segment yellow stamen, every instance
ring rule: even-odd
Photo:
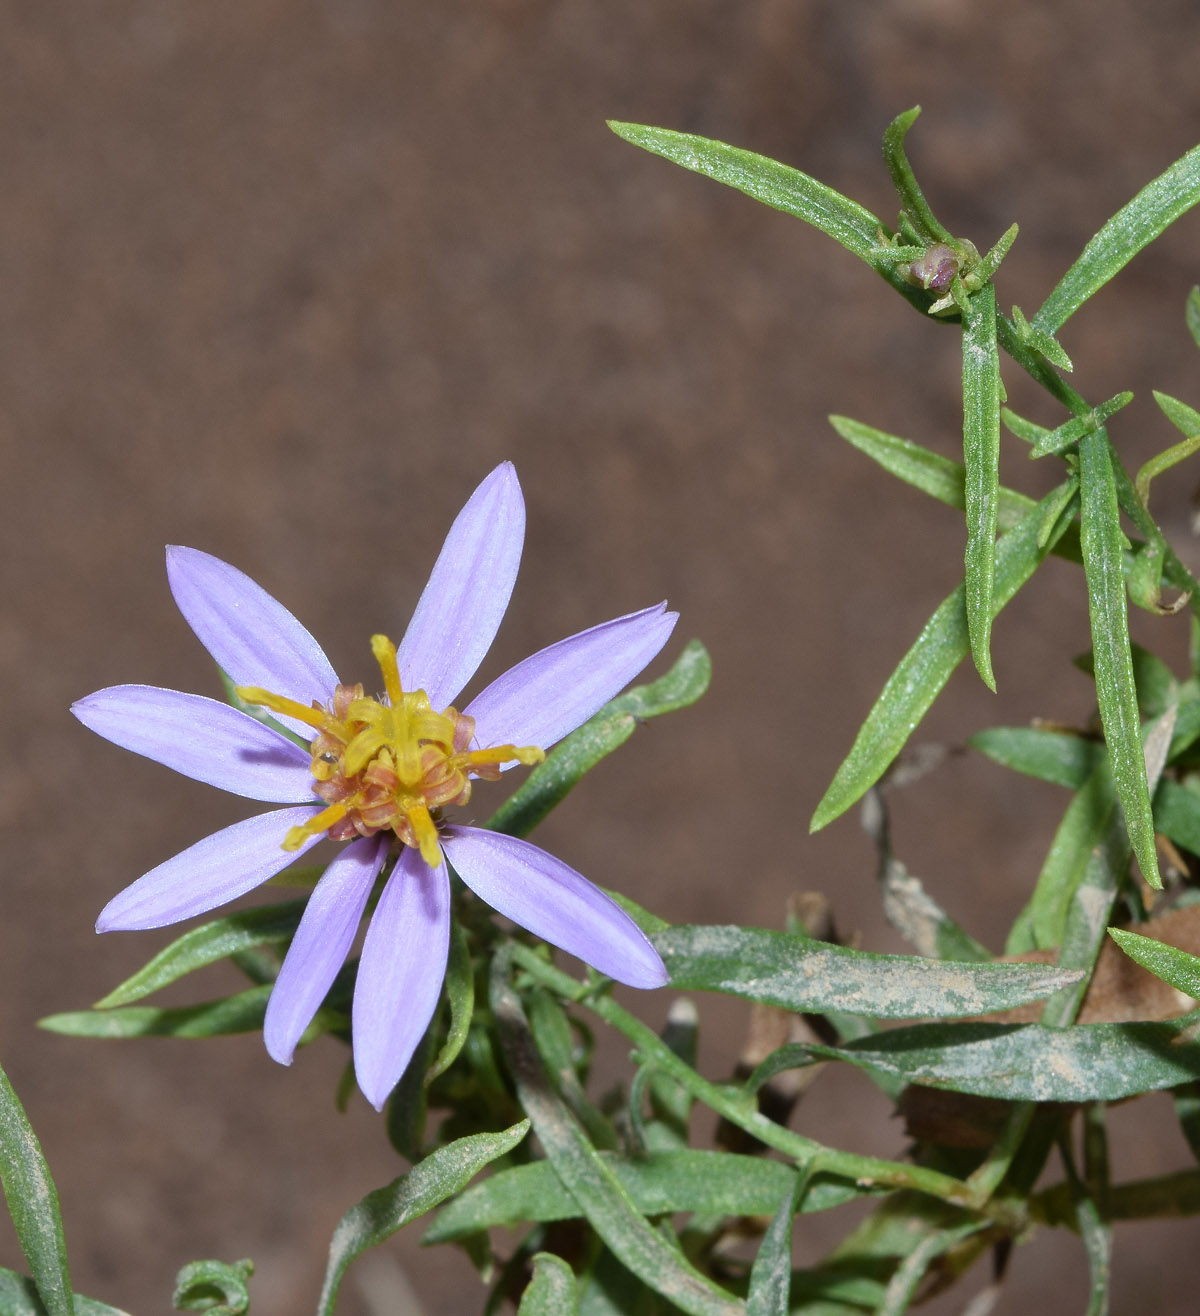
[[[437,827],[423,802],[415,801],[405,809],[407,816],[423,860],[432,868],[439,868],[443,860],[438,840]]]
[[[438,839],[441,808],[467,804],[474,778],[498,780],[503,764],[538,764],[546,757],[540,747],[504,745],[473,749],[475,719],[450,708],[435,712],[424,690],[403,691],[395,646],[387,637],[379,633],[371,638],[371,650],[380,668],[386,693],[378,698],[364,697],[362,685],[338,685],[327,708],[307,707],[293,699],[256,687],[238,687],[240,699],[303,723],[317,731],[311,743],[313,793],[328,805],[305,823],[289,829],[282,846],[294,852],[323,833],[340,842],[390,831],[402,842],[418,850],[426,864],[437,869],[443,862]]]
[[[345,816],[350,807],[349,803],[343,801],[331,805],[303,824],[291,828],[285,838],[282,848],[289,851],[296,851],[309,839],[327,830]]]
[[[385,689],[393,708],[398,707],[402,701],[403,693],[398,669],[396,648],[389,638],[381,634],[374,634],[371,639],[372,652],[381,670],[384,679]]]
[[[239,699],[248,704],[266,707],[272,711],[286,715],[318,729],[325,729],[330,720],[330,715],[323,710],[302,704],[297,701],[278,695],[257,687],[236,687],[235,692]]]

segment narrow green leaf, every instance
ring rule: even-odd
[[[1154,814],[1156,828],[1177,845],[1200,856],[1200,794],[1167,778],[1159,784],[1154,796]]]
[[[160,990],[183,976],[240,952],[266,945],[282,945],[289,941],[294,933],[306,904],[306,900],[294,900],[275,905],[243,910],[188,931],[157,954],[146,965],[97,1003],[94,1009],[107,1009],[128,1004]]]
[[[1135,932],[1114,927],[1108,929],[1108,934],[1131,959],[1188,997],[1200,999],[1200,957]]]
[[[1123,537],[1108,436],[1102,427],[1080,439],[1081,541],[1087,585],[1098,702],[1116,787],[1133,850],[1144,878],[1155,888],[1161,888],[1154,841],[1154,827],[1144,759],[1130,645],[1122,555]]]
[[[1059,454],[1086,434],[1095,430],[1132,401],[1134,396],[1133,392],[1125,391],[1089,410],[1086,414],[1074,417],[1052,430],[1044,432],[1034,441],[1030,457],[1034,459],[1049,455]]]
[[[1155,401],[1165,415],[1189,440],[1200,435],[1200,411],[1181,401],[1158,390],[1152,390]]]
[[[899,1316],[908,1311],[920,1284],[932,1262],[955,1245],[986,1228],[986,1222],[977,1220],[964,1223],[952,1228],[928,1234],[905,1253],[889,1282],[882,1301],[876,1309],[876,1316]]]
[[[57,1191],[42,1149],[21,1103],[6,1075],[0,1068],[0,1182],[21,1248],[31,1269],[36,1287],[48,1316],[76,1316]]]
[[[1200,150],[1199,146],[1192,149],[1146,186],[1125,206],[1107,221],[1088,243],[1080,256],[1068,270],[1034,317],[1034,327],[1054,335],[1074,312],[1117,273],[1143,248],[1200,199]]]
[[[254,1031],[261,1028],[272,985],[266,984],[248,989],[232,996],[191,1006],[166,1009],[132,1006],[103,1011],[84,1011],[55,1014],[38,1020],[38,1026],[48,1031],[70,1036],[110,1039],[156,1036],[200,1038]]]
[[[1069,373],[1073,372],[1073,364],[1065,351],[1053,336],[1035,328],[1029,323],[1019,306],[1014,305],[1012,309],[1012,322],[1018,338],[1029,348],[1044,357],[1052,364]]]
[[[780,932],[731,926],[677,926],[653,938],[670,974],[674,989],[717,991],[794,1010],[814,1013],[835,1010],[878,1018],[957,1017],[986,1013],[1037,1000],[1078,980],[1080,974],[1042,965],[936,961],[917,956],[881,955],[808,940]]]
[[[788,1316],[791,1278],[791,1250],[792,1222],[804,1184],[803,1176],[796,1175],[782,1199],[763,1238],[752,1265],[746,1304],[746,1316]]]
[[[1200,286],[1194,286],[1189,293],[1185,306],[1185,320],[1190,333],[1199,348],[1200,346]]]
[[[967,625],[973,659],[980,676],[990,689],[996,689],[990,654],[998,501],[999,416],[1001,391],[996,333],[995,288],[989,283],[966,300],[962,323],[963,438],[967,537],[965,568]]]
[[[317,1310],[319,1316],[331,1316],[340,1284],[350,1264],[361,1254],[385,1240],[405,1225],[459,1192],[486,1165],[513,1150],[527,1134],[530,1124],[526,1119],[501,1132],[468,1135],[439,1148],[407,1172],[384,1187],[371,1192],[341,1218],[331,1241],[328,1262]]]
[[[36,1285],[31,1279],[0,1267],[0,1312],[5,1316],[47,1316],[47,1308],[39,1297]],[[127,1312],[76,1293],[74,1299],[76,1316],[130,1316]]]
[[[504,955],[492,961],[491,1004],[504,1052],[523,1106],[558,1177],[583,1210],[591,1226],[627,1269],[649,1284],[680,1309],[694,1316],[744,1316],[743,1305],[699,1272],[643,1218],[613,1172],[548,1086],[518,995],[508,982]]]
[[[960,245],[946,229],[937,221],[916,180],[904,150],[905,137],[921,111],[919,104],[899,115],[890,123],[884,134],[883,145],[884,160],[900,199],[902,208],[917,235],[927,245],[944,244],[960,251]]]
[[[994,727],[977,732],[967,740],[967,744],[1000,765],[1029,776],[1058,785],[1078,790],[1086,781],[1104,754],[1103,746],[1080,735],[1034,727]]]
[[[1089,1300],[1084,1316],[1107,1316],[1109,1309],[1109,1288],[1111,1276],[1111,1251],[1112,1237],[1111,1228],[1101,1217],[1096,1203],[1092,1197],[1080,1194],[1076,1203],[1076,1222],[1083,1242],[1088,1263],[1089,1279]]]
[[[937,609],[889,679],[814,814],[810,828],[818,831],[849,808],[886,770],[918,724],[968,650],[964,586],[960,585]],[[994,610],[997,614],[1031,575],[1053,545],[1054,537],[1040,545],[1037,537],[1045,511],[1060,493],[1054,489],[1032,508],[1020,522],[997,542],[995,558]]]
[[[653,1151],[640,1160],[600,1153],[640,1215],[653,1217],[683,1213],[720,1216],[759,1216],[772,1214],[796,1182],[795,1171],[781,1162],[748,1155],[693,1149]],[[545,1223],[581,1217],[582,1207],[562,1183],[548,1160],[503,1169],[474,1185],[448,1203],[422,1237],[423,1246],[450,1242],[493,1227],[515,1228],[523,1223]],[[817,1174],[798,1208],[805,1214],[831,1209],[870,1192],[847,1180]]]
[[[533,1256],[533,1275],[521,1298],[517,1316],[579,1316],[578,1292],[573,1271],[565,1261],[553,1254],[542,1252]]]
[[[887,433],[841,415],[832,415],[827,418],[838,434],[900,479],[952,507],[965,511],[966,504],[965,483],[966,471],[963,464],[938,454],[915,442]],[[1001,529],[1011,529],[1035,504],[1035,500],[1001,485],[998,490],[997,523]]]
[[[254,1272],[254,1263],[247,1258],[231,1264],[210,1260],[199,1260],[184,1266],[177,1275],[173,1297],[173,1307],[178,1311],[206,1311],[209,1316],[246,1316],[250,1308],[248,1281]]]
[[[1200,1214],[1200,1170],[1187,1170],[1157,1177],[1112,1185],[1109,1190],[1105,1214],[1110,1221],[1180,1218]],[[1052,1224],[1076,1226],[1073,1187],[1065,1181],[1039,1193],[1030,1201],[1036,1218]]]
[[[687,644],[671,670],[654,682],[634,688],[616,697],[582,726],[558,744],[512,796],[492,815],[487,824],[490,829],[516,836],[525,836],[566,796],[588,770],[631,737],[640,722],[692,705],[706,691],[711,675],[711,662],[703,645],[695,639]]]
[[[907,1081],[977,1095],[1013,1100],[1078,1102],[1111,1101],[1188,1082],[1200,1076],[1200,1047],[1194,1045],[1200,1018],[1196,1012],[1172,1021],[1078,1025],[1068,1028],[975,1022],[922,1024],[880,1032],[837,1048],[810,1045],[806,1048],[818,1059],[841,1059],[904,1077]]]
[[[1187,436],[1184,441],[1173,445],[1149,460],[1140,468],[1135,478],[1135,490],[1143,504],[1148,504],[1150,484],[1159,475],[1200,450],[1200,412],[1170,396],[1155,390],[1153,395],[1159,406],[1170,420]]]
[[[424,1082],[427,1087],[455,1061],[465,1043],[473,1015],[475,987],[473,966],[465,934],[456,919],[452,924],[449,953],[445,981],[445,990],[450,1009],[450,1021],[446,1037],[436,1058],[425,1075]]]
[[[771,207],[786,212],[816,227],[872,267],[917,307],[925,310],[929,295],[907,284],[896,271],[896,260],[880,242],[880,235],[889,236],[886,227],[866,208],[798,170],[758,154],[706,138],[655,127],[610,121],[611,130],[626,141],[742,192]]]

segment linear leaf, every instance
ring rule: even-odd
[[[965,471],[965,503],[967,534],[965,573],[967,623],[972,655],[979,674],[989,688],[996,689],[990,654],[998,499],[999,418],[1001,390],[996,332],[995,288],[989,283],[966,300],[962,320],[963,443]]]
[[[883,142],[884,160],[901,201],[902,208],[918,237],[927,245],[943,244],[958,248],[959,244],[935,217],[916,180],[904,150],[904,141],[910,128],[922,111],[919,105],[896,116],[885,131]]]
[[[1156,828],[1177,845],[1196,854],[1200,854],[1200,794],[1169,779],[1161,781],[1154,795],[1154,812]]]
[[[960,585],[937,609],[889,679],[814,814],[810,827],[814,832],[832,821],[858,800],[866,790],[880,778],[910,736],[968,650],[964,587]],[[1013,530],[1002,536],[996,547],[994,605],[997,614],[1031,575],[1066,527],[1062,522],[1041,545],[1037,540],[1044,513],[1060,493],[1054,489],[1032,508]]]
[[[1107,932],[1126,954],[1137,963],[1188,997],[1200,999],[1200,958],[1176,947],[1131,931],[1110,927]]]
[[[783,1163],[748,1155],[693,1149],[654,1151],[637,1160],[600,1153],[641,1215],[656,1216],[686,1212],[707,1215],[753,1216],[770,1215],[795,1182],[795,1172]],[[543,1160],[502,1170],[472,1186],[446,1205],[421,1239],[427,1245],[447,1242],[496,1226],[515,1227],[523,1223],[544,1223],[580,1217],[582,1209],[558,1178],[551,1163]],[[817,1174],[799,1207],[803,1213],[817,1213],[862,1196],[864,1191],[850,1181]]]
[[[1140,723],[1130,644],[1122,553],[1123,540],[1115,479],[1107,434],[1102,427],[1082,437],[1079,448],[1081,489],[1081,542],[1087,586],[1098,703],[1116,787],[1133,850],[1144,878],[1154,887],[1161,888],[1155,848],[1153,819],[1140,731]]]
[[[742,192],[771,207],[808,222],[864,261],[923,312],[929,304],[929,295],[903,281],[879,236],[888,236],[888,229],[865,207],[798,170],[770,158],[711,139],[656,127],[609,121],[611,130],[626,141]]]
[[[38,1295],[37,1287],[31,1279],[0,1267],[0,1312],[5,1316],[47,1316],[47,1308]],[[76,1293],[74,1297],[75,1316],[130,1316],[127,1312],[104,1303]]]
[[[716,991],[808,1013],[832,1010],[878,1018],[957,1017],[986,1013],[1037,1000],[1079,980],[1080,974],[1042,965],[939,961],[916,956],[872,954],[774,931],[727,926],[677,926],[653,938],[669,972],[674,989]]]
[[[842,415],[829,415],[829,422],[839,435],[900,479],[952,507],[965,511],[966,502],[965,485],[966,470],[962,463],[943,456],[913,441],[887,433]],[[1035,505],[1035,501],[1025,495],[1002,486],[998,490],[998,524],[1003,529],[1012,528]]]
[[[1189,1082],[1200,1075],[1200,1049],[1194,1042],[1200,1018],[1195,1012],[1173,1021],[1078,1025],[1068,1028],[976,1022],[925,1024],[881,1032],[838,1048],[811,1046],[805,1048],[817,1059],[842,1059],[904,1077],[909,1082],[983,1096],[1012,1100],[1079,1102],[1116,1100]]]
[[[319,1316],[331,1316],[337,1292],[348,1266],[362,1253],[386,1240],[404,1225],[421,1216],[461,1190],[486,1165],[514,1149],[526,1135],[531,1124],[526,1119],[501,1132],[469,1135],[442,1146],[389,1184],[370,1193],[344,1215],[333,1233],[325,1276],[317,1310]]]
[[[164,1009],[152,1007],[129,1006],[103,1011],[83,1011],[55,1014],[39,1020],[38,1025],[48,1031],[70,1036],[110,1039],[156,1036],[199,1038],[253,1031],[261,1028],[272,984],[264,984],[221,999],[190,1006]]]
[[[1196,344],[1200,348],[1200,286],[1193,286],[1188,296],[1185,306],[1185,319],[1188,329]]]
[[[566,1262],[554,1254],[542,1252],[532,1257],[533,1275],[520,1300],[517,1316],[579,1316],[578,1292],[573,1271]]]
[[[450,1010],[450,1021],[445,1040],[436,1058],[424,1076],[426,1087],[453,1063],[465,1045],[474,1009],[474,971],[465,934],[460,924],[454,920],[451,931],[450,946],[444,988]]]
[[[996,727],[977,732],[967,740],[967,744],[1002,766],[1038,779],[1077,790],[1083,785],[1104,753],[1103,746],[1079,735],[1034,727]]]
[[[31,1269],[36,1287],[48,1316],[74,1316],[75,1311],[57,1191],[42,1149],[21,1103],[6,1075],[0,1068],[0,1181],[21,1249]]]
[[[569,793],[587,771],[631,737],[640,722],[689,706],[701,697],[709,685],[712,663],[703,645],[695,639],[687,644],[671,670],[654,682],[635,687],[614,699],[582,726],[558,744],[512,796],[492,815],[487,824],[490,829],[516,836],[525,836]]]
[[[491,1002],[505,1056],[517,1087],[518,1096],[557,1175],[581,1207],[593,1229],[625,1267],[690,1316],[744,1316],[744,1306],[693,1267],[641,1215],[609,1165],[594,1148],[548,1084],[517,994],[507,980],[505,957],[498,955],[492,963]]]
[[[1054,334],[1079,307],[1124,267],[1127,262],[1200,199],[1200,150],[1199,146],[1192,149],[1146,186],[1125,206],[1107,221],[1088,243],[1080,256],[1064,275],[1032,320],[1035,328]]]
[[[186,975],[235,954],[266,945],[279,945],[291,940],[306,904],[306,900],[294,900],[275,905],[243,910],[188,931],[157,954],[140,970],[95,1004],[95,1009],[105,1009],[128,1004],[155,992]]]
[[[752,1265],[746,1308],[746,1316],[788,1316],[791,1275],[791,1252],[792,1222],[804,1184],[803,1176],[796,1174],[783,1197],[764,1236]]]

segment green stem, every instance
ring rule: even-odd
[[[979,1195],[957,1178],[918,1166],[831,1149],[767,1119],[743,1094],[706,1080],[666,1047],[654,1031],[606,995],[596,995],[594,988],[553,967],[531,949],[515,943],[512,952],[512,961],[549,989],[590,1010],[626,1036],[645,1057],[653,1056],[655,1066],[681,1084],[691,1095],[768,1146],[794,1159],[799,1165],[848,1178],[865,1187],[878,1185],[916,1190],[969,1209],[978,1209],[983,1204]],[[1006,1218],[1013,1213],[1005,1206]]]

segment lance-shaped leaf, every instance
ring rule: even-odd
[[[112,1039],[152,1036],[188,1037],[208,1037],[253,1031],[261,1028],[273,984],[263,984],[222,999],[185,1007],[161,1008],[132,1006],[103,1011],[84,1011],[55,1014],[39,1020],[38,1026],[48,1031],[70,1036]]]
[[[774,931],[727,926],[678,926],[653,937],[676,989],[717,991],[794,1010],[819,1013],[831,1010],[878,1018],[957,1017],[986,1013],[1041,999],[1079,979],[1080,974],[1050,966],[928,960],[924,957],[872,954]]]
[[[76,1310],[70,1282],[67,1255],[57,1191],[39,1143],[21,1103],[4,1072],[0,1068],[0,1182],[18,1238],[48,1316],[73,1316]]]
[[[507,982],[505,957],[499,954],[493,962],[490,997],[505,1057],[513,1076],[520,1100],[559,1179],[578,1202],[593,1229],[627,1269],[662,1293],[679,1309],[694,1316],[745,1316],[742,1304],[698,1271],[647,1222],[637,1209],[612,1170],[550,1088],[516,991]]]
[[[796,1174],[783,1197],[764,1236],[752,1265],[746,1304],[746,1316],[788,1316],[791,1278],[791,1248],[792,1222],[805,1182],[804,1176]]]
[[[184,976],[233,955],[264,946],[286,944],[294,934],[305,906],[305,900],[297,900],[240,911],[190,930],[159,952],[140,970],[95,1004],[96,1010],[125,1005],[158,991]]]
[[[533,1257],[533,1275],[521,1298],[517,1316],[578,1316],[579,1308],[578,1293],[574,1275],[569,1265],[555,1254],[542,1252]]]
[[[1084,415],[1076,416],[1051,430],[1043,430],[1033,441],[1030,457],[1034,459],[1063,452],[1085,434],[1093,431],[1130,403],[1134,396],[1132,392],[1125,391],[1091,409]]]
[[[964,588],[961,584],[938,608],[889,679],[814,814],[810,827],[818,831],[850,807],[880,778],[915,729],[968,650],[968,642]],[[1015,528],[1000,538],[995,553],[994,610],[997,614],[1031,575],[1067,527],[1064,520],[1039,544],[1039,534],[1046,509],[1054,504],[1061,490],[1053,490],[1034,506]]]
[[[31,1279],[0,1267],[0,1311],[6,1316],[47,1316],[47,1308],[38,1295],[37,1287]],[[76,1293],[74,1297],[75,1316],[130,1316],[125,1311]]]
[[[1002,766],[1038,779],[1077,790],[1082,786],[1104,753],[1103,746],[1080,735],[1034,727],[996,727],[977,732],[966,743]]]
[[[799,1048],[817,1059],[840,1059],[905,1078],[909,1082],[1004,1100],[1073,1102],[1112,1101],[1185,1083],[1200,1076],[1200,1048],[1195,1043],[1200,1024],[1200,1015],[1193,1013],[1172,1021],[1078,1025],[1068,1028],[976,1022],[924,1024],[877,1033],[836,1048],[812,1045]]]
[[[989,283],[962,302],[962,344],[963,430],[967,540],[965,556],[965,585],[968,634],[974,663],[986,686],[995,689],[990,653],[998,500],[999,417],[1001,388],[996,333],[995,288]]]
[[[919,104],[898,115],[885,130],[883,145],[884,160],[900,199],[903,212],[917,237],[927,245],[943,244],[960,250],[960,245],[935,217],[916,180],[904,150],[904,139],[921,111]]]
[[[754,1156],[695,1149],[656,1151],[635,1159],[600,1153],[635,1207],[643,1216],[662,1216],[685,1212],[702,1215],[769,1216],[795,1184],[795,1172],[783,1163]],[[562,1184],[550,1162],[544,1160],[503,1169],[471,1187],[446,1205],[421,1240],[430,1245],[453,1241],[492,1227],[517,1227],[523,1223],[543,1223],[581,1217],[583,1209]],[[847,1179],[815,1175],[798,1208],[804,1213],[821,1212],[872,1192]]]
[[[1033,326],[1053,335],[1079,307],[1122,268],[1139,251],[1200,200],[1200,150],[1199,146],[1192,149],[1151,182],[1101,227],[1063,277],[1034,317]]]
[[[328,1263],[317,1310],[319,1316],[331,1316],[339,1287],[349,1265],[362,1253],[386,1240],[404,1225],[421,1216],[461,1190],[486,1165],[511,1151],[525,1136],[530,1126],[526,1119],[501,1132],[469,1135],[442,1146],[387,1186],[371,1192],[341,1218],[331,1241]]]
[[[1185,951],[1129,930],[1109,928],[1107,932],[1130,958],[1173,987],[1187,998],[1200,999],[1200,958]]]
[[[444,988],[450,1011],[450,1021],[446,1037],[435,1060],[425,1075],[423,1083],[427,1086],[453,1063],[465,1044],[474,1009],[474,972],[465,933],[458,922],[454,921],[451,929],[450,946]]]
[[[879,239],[889,231],[868,209],[798,170],[764,156],[703,137],[650,126],[610,121],[609,128],[624,140],[738,190],[771,207],[786,212],[816,227],[868,264],[922,311],[928,306],[928,294],[908,284],[896,271],[896,259]]]
[[[1099,708],[1116,787],[1133,850],[1144,878],[1154,887],[1161,888],[1155,848],[1153,818],[1140,732],[1140,723],[1130,644],[1122,554],[1123,537],[1108,435],[1102,427],[1082,437],[1079,448],[1081,491],[1081,541],[1089,600],[1089,612]]]
[[[711,677],[711,661],[703,645],[695,639],[687,644],[671,670],[654,682],[633,688],[611,701],[582,726],[561,741],[509,799],[492,815],[487,824],[490,829],[519,837],[525,836],[555,807],[593,766],[629,739],[642,721],[692,705],[704,693]]]

